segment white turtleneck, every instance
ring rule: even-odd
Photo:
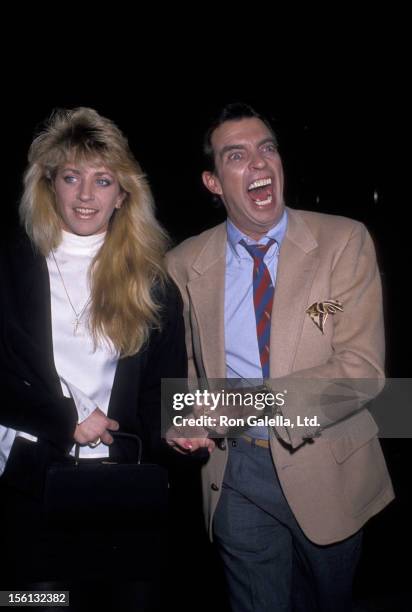
[[[82,422],[98,407],[107,414],[118,358],[118,355],[110,341],[101,342],[95,347],[88,328],[90,288],[88,273],[92,260],[105,240],[105,233],[89,236],[82,236],[62,231],[62,241],[58,248],[46,258],[50,281],[51,313],[54,363],[59,376],[64,397],[72,397],[78,412],[78,423]],[[107,446],[100,444],[97,448],[81,447],[80,457],[105,457],[109,455]],[[35,442],[36,438],[23,432],[17,434]],[[76,316],[79,322],[76,327]]]
[[[60,378],[63,394],[67,397],[72,397],[76,405],[79,424],[85,419],[98,407],[107,414],[118,358],[117,352],[109,341],[101,342],[95,347],[88,328],[90,289],[88,273],[92,260],[103,243],[106,233],[89,236],[81,236],[63,231],[61,245],[46,258],[50,280],[53,350],[56,369]],[[108,456],[108,447],[101,444],[96,448],[82,447],[80,455],[86,457],[97,457]],[[75,309],[79,322],[76,329],[76,316]]]

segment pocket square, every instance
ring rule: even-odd
[[[312,320],[322,333],[324,333],[324,326],[326,321],[329,314],[333,315],[338,311],[343,311],[343,307],[342,303],[337,300],[329,300],[321,302],[314,302],[306,311],[309,315]]]

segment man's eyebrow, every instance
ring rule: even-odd
[[[240,144],[234,144],[230,145],[227,145],[222,148],[219,154],[221,158],[223,155],[229,151],[234,150],[240,150],[238,149],[244,150],[246,147],[244,145]]]
[[[228,152],[234,150],[245,150],[246,146],[242,144],[230,144],[232,145],[227,145],[222,148],[219,154],[220,157],[222,157]],[[269,136],[260,141],[259,142],[257,146],[260,147],[265,144],[269,143],[273,143],[276,147],[277,146],[277,142],[275,138],[273,136]]]

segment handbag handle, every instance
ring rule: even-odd
[[[138,455],[137,464],[140,465],[142,456],[142,441],[140,437],[136,434],[132,434],[124,432],[114,431],[110,431],[111,435],[116,438],[126,438],[131,439],[135,441],[138,447]],[[80,444],[76,442],[75,447],[75,465],[79,465],[80,461],[79,452],[80,454]]]

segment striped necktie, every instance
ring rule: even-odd
[[[269,378],[270,332],[271,316],[274,294],[274,288],[268,268],[264,262],[264,258],[267,252],[276,241],[271,238],[266,245],[260,245],[256,244],[248,245],[243,239],[240,242],[250,254],[254,261],[253,274],[253,294],[256,322],[257,335],[261,366],[263,378]]]

